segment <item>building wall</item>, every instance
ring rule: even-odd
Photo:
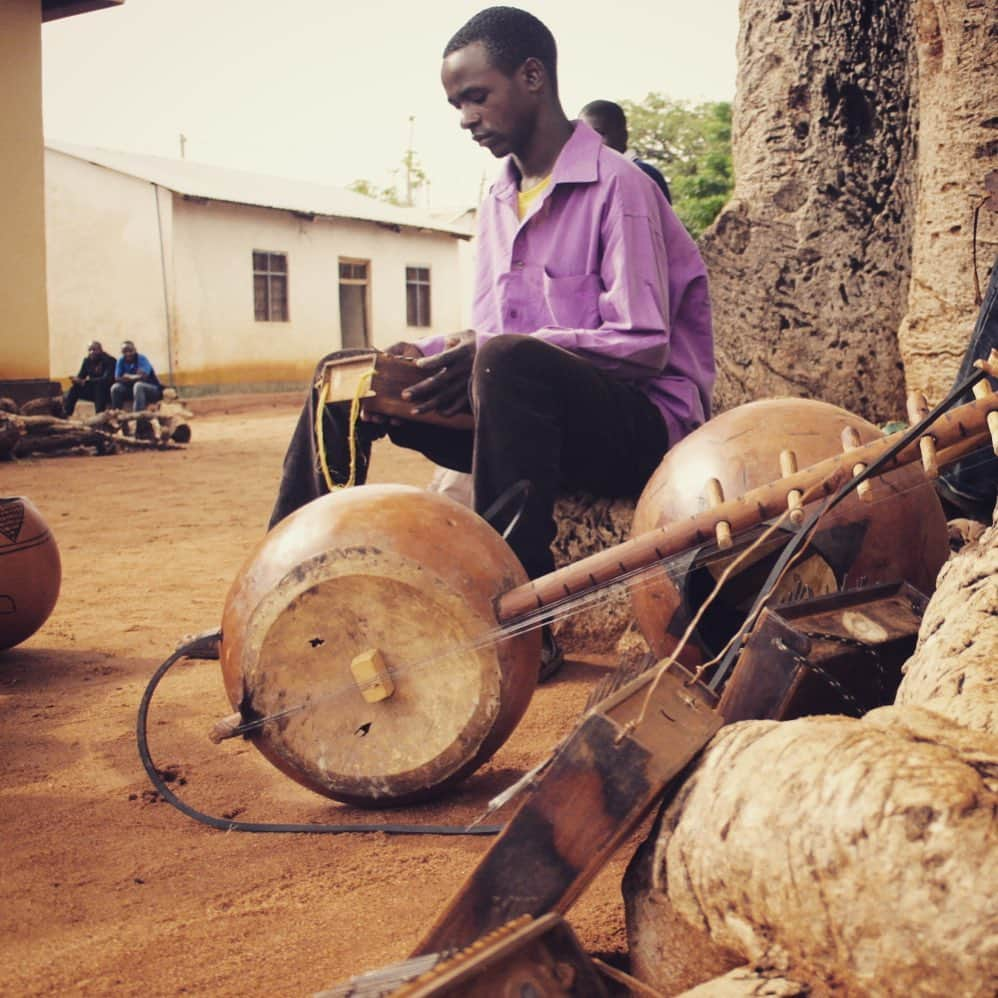
[[[163,216],[163,250],[169,260],[169,209],[171,194],[150,184],[48,149],[46,153],[47,242],[52,378],[65,378],[77,370],[90,340],[99,339],[108,353],[117,356],[122,339],[134,340],[139,351],[147,356],[164,380],[170,378],[159,215]]]
[[[373,346],[385,347],[399,340],[461,329],[462,314],[459,240],[446,234],[391,229],[370,223],[319,217],[309,221],[282,210],[191,200],[174,197],[175,330],[176,384],[196,389],[279,388],[306,384],[319,357],[341,346],[338,265],[340,258],[369,261],[369,329]],[[254,316],[253,250],[287,254],[289,317],[288,322],[257,321]],[[405,269],[407,265],[431,268],[431,328],[406,328]]]
[[[96,338],[114,355],[123,339],[133,339],[163,379],[193,395],[215,391],[299,388],[308,382],[318,358],[340,347],[339,258],[369,261],[369,327],[373,345],[384,347],[396,341],[462,329],[465,315],[461,257],[464,241],[442,233],[390,229],[376,224],[320,217],[310,221],[283,210],[189,199],[155,185],[50,149],[46,153],[51,376],[65,379],[78,368],[88,342]],[[288,255],[289,322],[257,322],[254,316],[253,250]],[[406,328],[405,266],[431,268],[431,328]]]
[[[0,119],[0,211],[4,237],[0,244],[0,301],[3,307],[3,320],[0,324],[0,379],[47,379],[49,371],[48,328],[46,309],[43,146],[41,72],[41,17],[39,0],[1,0],[0,5],[0,88],[4,104]]]

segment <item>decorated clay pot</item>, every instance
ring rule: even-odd
[[[0,650],[13,647],[31,636],[44,624],[56,603],[61,583],[61,562],[57,545],[42,516],[33,504],[24,497],[0,498]]]

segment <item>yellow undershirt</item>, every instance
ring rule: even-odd
[[[518,217],[521,221],[529,214],[538,198],[549,185],[551,180],[550,174],[533,187],[528,190],[518,192]]]

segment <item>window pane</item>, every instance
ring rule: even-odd
[[[254,271],[265,271],[267,268],[267,254],[262,252],[254,251],[252,255],[253,259],[253,267]]]
[[[270,271],[274,273],[287,273],[286,254],[271,253],[269,256]]]
[[[430,291],[428,283],[421,291],[420,310],[420,320],[419,325],[426,327],[431,326],[430,303]]]
[[[272,321],[287,321],[287,279],[283,276],[270,276],[270,317]]]
[[[267,286],[267,277],[262,275],[254,275],[254,301],[255,319],[258,321],[267,321],[269,317]]]
[[[419,326],[418,315],[417,289],[413,284],[409,283],[406,288],[407,326]]]

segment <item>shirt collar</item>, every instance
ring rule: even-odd
[[[548,192],[560,183],[594,183],[599,179],[598,160],[603,144],[599,135],[582,121],[574,121],[572,134],[559,154],[553,168]],[[518,192],[519,173],[511,156],[505,159],[501,172],[491,189],[491,195],[502,200],[511,200]]]

